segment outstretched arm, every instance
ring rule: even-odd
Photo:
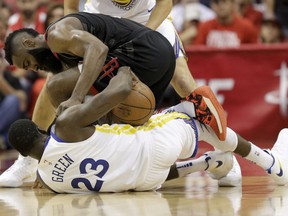
[[[66,141],[79,141],[84,140],[91,136],[94,132],[95,128],[91,127],[90,128],[91,124],[109,112],[122,101],[126,99],[127,96],[130,92],[133,86],[133,81],[137,79],[132,73],[129,67],[121,67],[118,71],[117,75],[111,79],[108,86],[100,93],[95,96],[91,99],[86,102],[71,107],[67,109],[60,115],[56,121],[56,135],[62,139]]]

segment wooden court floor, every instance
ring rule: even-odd
[[[82,195],[72,194],[55,194],[45,189],[32,189],[30,184],[20,188],[0,188],[0,216],[91,216],[101,215],[108,216],[152,216],[156,215],[167,216],[189,216],[277,216],[288,216],[288,187],[283,187],[275,186],[273,181],[268,177],[264,175],[258,176],[243,176],[243,187],[218,187],[217,182],[211,179],[204,173],[196,173],[183,178],[166,182],[159,191],[149,192],[130,192],[120,193],[86,194]],[[13,161],[17,155],[12,150],[7,153],[0,153],[0,163],[1,171],[5,170]]]

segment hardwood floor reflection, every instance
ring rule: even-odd
[[[31,189],[31,184],[21,188],[0,188],[0,215],[7,216],[88,216],[92,215],[115,216],[152,216],[156,215],[171,216],[184,216],[188,215],[199,216],[253,216],[257,215],[262,216],[286,216],[288,211],[288,187],[281,187],[275,186],[273,181],[268,176],[247,176],[243,177],[243,183],[242,187],[218,187],[217,182],[211,179],[203,173],[197,173],[183,178],[167,182],[163,186],[159,191],[143,192],[110,193],[98,194],[55,194],[45,189]]]
[[[55,194],[45,189],[40,189],[32,190],[30,186],[21,188],[0,188],[0,215],[11,216],[38,216],[47,215],[51,216],[94,215],[119,215],[123,216],[132,215],[175,215],[179,216],[194,215],[205,216],[209,215],[214,216],[230,216],[234,215],[245,216],[259,215],[263,216],[282,215],[287,215],[288,209],[288,187],[276,187],[268,177],[244,177],[242,187],[218,187],[215,181],[209,179],[205,176],[194,176],[196,175],[169,182],[164,185],[162,189],[156,192],[136,192],[116,193],[94,194]]]

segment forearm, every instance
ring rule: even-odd
[[[132,77],[131,72],[127,71],[122,72],[119,68],[118,75],[111,79],[108,86],[100,93],[95,96],[90,100],[80,105],[77,105],[77,109],[70,109],[63,113],[65,116],[65,120],[78,125],[82,127],[88,126],[102,117],[112,110],[116,106],[121,102],[124,101],[129,94],[132,89]],[[67,123],[68,126],[71,123]],[[63,118],[64,116],[59,115]]]
[[[89,91],[91,87],[98,77],[101,71],[106,59],[108,51],[108,48],[99,50],[91,48],[92,49],[87,50],[87,53],[85,53],[83,65],[80,76],[73,91],[71,98],[82,102],[85,97]]]
[[[15,89],[7,82],[3,76],[0,76],[0,92],[1,92],[5,95],[7,95],[12,94],[16,92],[16,89]]]
[[[171,11],[173,6],[173,2],[170,0],[157,0],[156,3],[155,7],[151,13],[151,14],[148,21],[147,20],[146,26],[154,30],[156,30],[160,25],[167,17]]]

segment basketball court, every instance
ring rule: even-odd
[[[144,215],[150,216],[155,215],[168,216],[172,215],[183,216],[189,215],[198,216],[271,216],[286,216],[288,213],[288,187],[284,187],[276,186],[272,180],[259,168],[255,165],[241,158],[237,157],[242,168],[243,178],[243,183],[242,187],[218,187],[217,181],[213,180],[204,173],[195,173],[183,178],[166,182],[159,191],[92,194],[55,194],[45,189],[32,189],[32,185],[27,184],[21,188],[0,188],[0,216],[80,216],[98,215],[113,216],[140,216]],[[0,157],[1,173],[10,166],[17,157],[16,151],[10,151],[0,152]],[[207,151],[205,148],[200,151]]]

